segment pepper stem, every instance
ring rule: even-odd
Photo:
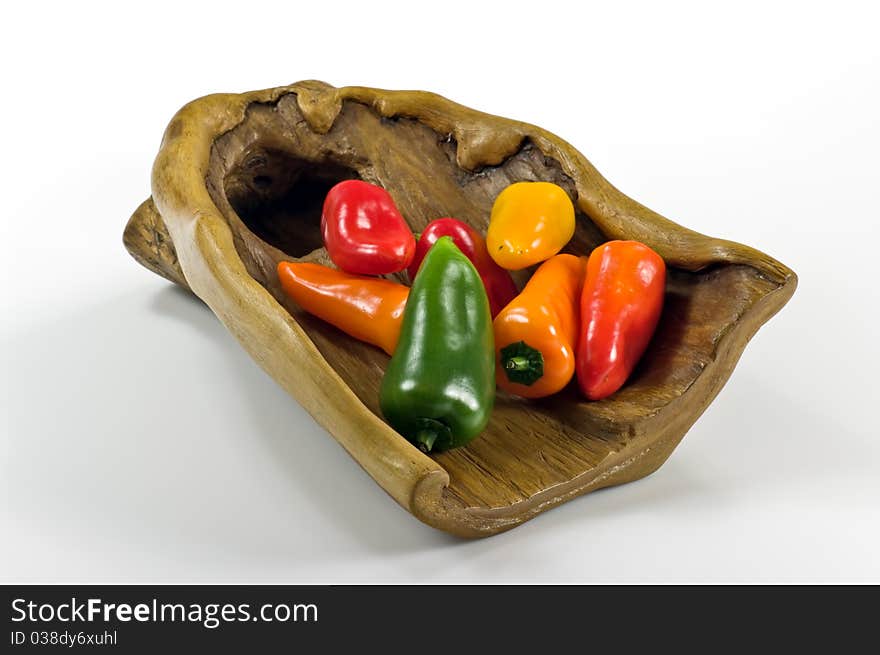
[[[505,360],[504,365],[505,370],[510,371],[522,371],[527,370],[531,367],[531,363],[527,357],[519,356],[514,356]]]
[[[510,382],[530,386],[542,377],[544,372],[544,360],[541,352],[522,341],[509,344],[500,350],[501,365]]]
[[[429,418],[419,418],[415,420],[416,426],[416,430],[412,435],[411,441],[423,452],[427,453],[431,452],[435,443],[439,438],[442,442],[451,440],[451,432],[450,427],[438,420]]]

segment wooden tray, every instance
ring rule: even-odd
[[[578,150],[539,127],[477,112],[430,93],[352,87],[338,88],[310,81],[251,93],[210,95],[184,106],[169,123],[153,169],[152,194],[133,214],[124,233],[125,246],[135,259],[154,272],[188,288],[204,300],[253,358],[327,429],[350,454],[400,505],[431,526],[465,537],[481,537],[507,530],[558,504],[597,489],[642,478],[659,467],[725,383],[748,340],[793,294],[798,279],[790,269],[757,250],[687,230],[635,202],[610,185]],[[494,197],[508,184],[522,180],[550,180],[568,190],[578,211],[578,228],[568,251],[584,254],[606,239],[639,239],[661,253],[670,268],[666,306],[657,335],[632,380],[610,399],[584,403],[573,389],[535,403],[500,394],[488,430],[467,447],[431,456],[421,453],[380,420],[378,387],[388,356],[303,313],[282,294],[274,273],[278,260],[325,260],[318,228],[323,195],[337,181],[355,176],[387,188],[416,232],[434,218],[453,215],[484,231]]]

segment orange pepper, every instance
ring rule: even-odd
[[[579,305],[586,267],[586,259],[567,254],[553,256],[539,267],[520,294],[503,309],[494,320],[496,355],[496,378],[498,386],[510,393],[528,398],[539,398],[558,392],[568,384],[575,372],[575,347],[580,324]]]
[[[498,265],[509,270],[519,270],[546,260],[559,252],[572,238],[575,228],[575,211],[571,200],[566,192],[558,185],[546,182],[519,182],[506,187],[497,197],[492,207],[486,241],[489,253]]]
[[[352,337],[380,347],[390,355],[394,353],[400,333],[403,312],[409,293],[409,287],[386,279],[350,274],[315,263],[302,263],[280,262],[277,267],[277,273],[284,292],[306,311],[335,326]]]

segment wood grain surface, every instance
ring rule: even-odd
[[[171,281],[189,287],[207,303],[259,364],[308,409],[396,501],[426,523],[465,537],[487,536],[514,526],[559,503],[592,490],[640,478],[658,468],[724,384],[749,339],[793,294],[797,280],[792,270],[757,250],[690,231],[656,214],[615,189],[569,144],[537,127],[484,114],[425,92],[393,92],[359,87],[335,88],[313,81],[247,94],[206,96],[182,108],[169,125],[153,172],[153,195],[133,214],[123,236],[127,250],[143,265]],[[572,385],[561,394],[539,401],[524,401],[499,392],[493,417],[484,434],[466,447],[426,457],[382,422],[378,406],[378,389],[388,356],[305,313],[283,295],[274,272],[278,260],[328,261],[318,231],[324,193],[338,180],[358,178],[386,187],[416,233],[435,217],[454,216],[484,231],[495,196],[510,183],[526,180],[552,181],[567,190],[577,209],[577,231],[566,251],[582,255],[609,238],[636,238],[658,251],[670,266],[666,303],[658,332],[638,369],[624,388],[605,401],[585,402]]]

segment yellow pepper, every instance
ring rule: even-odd
[[[507,187],[498,195],[493,205],[487,235],[487,247],[492,258],[502,267],[509,270],[519,270],[548,259],[558,253],[573,236],[575,227],[575,211],[568,194],[558,185],[546,182],[518,182]]]

